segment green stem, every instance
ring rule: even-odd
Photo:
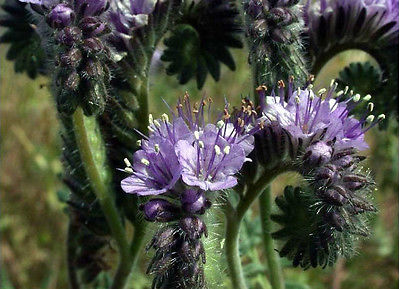
[[[271,189],[269,185],[261,195],[259,199],[260,217],[261,217],[262,227],[263,240],[264,244],[264,249],[268,265],[270,276],[270,281],[273,289],[284,289],[284,281],[282,271],[280,264],[278,255],[275,249],[274,242],[271,235],[272,227],[272,222],[270,218],[272,206],[272,198]]]
[[[277,174],[277,172],[265,172],[260,176],[256,182],[248,185],[244,197],[239,202],[236,209],[231,206],[228,200],[225,207],[226,223],[226,240],[225,238],[226,253],[228,265],[228,269],[232,284],[234,289],[245,289],[247,288],[242,268],[239,252],[239,242],[240,224],[245,214],[253,202],[259,195],[269,184],[273,180]]]
[[[117,210],[114,199],[110,195],[105,184],[102,179],[98,168],[96,164],[85,124],[85,117],[82,110],[79,106],[72,116],[78,149],[86,172],[90,183],[98,199],[114,238],[116,241],[119,249],[120,261],[119,266],[115,275],[112,289],[118,289],[123,288],[130,271],[131,257],[130,258],[129,247],[125,234],[125,230]]]

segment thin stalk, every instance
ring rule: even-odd
[[[272,227],[272,222],[270,218],[272,206],[272,198],[271,189],[269,185],[264,191],[259,198],[260,215],[262,226],[262,233],[264,246],[264,250],[268,265],[270,276],[270,281],[273,289],[284,289],[284,281],[282,271],[277,252],[276,253],[273,239],[271,235]]]
[[[226,225],[226,240],[225,238],[226,253],[228,265],[228,269],[233,288],[238,289],[247,289],[247,287],[244,276],[239,251],[239,235],[241,222],[245,214],[253,202],[265,189],[273,179],[274,179],[278,172],[266,172],[261,174],[257,181],[247,186],[244,197],[239,202],[235,210],[229,205],[225,205]]]
[[[101,175],[95,161],[89,139],[85,124],[85,117],[82,110],[79,106],[72,116],[78,149],[86,172],[90,183],[98,199],[114,238],[116,240],[119,250],[120,259],[118,268],[114,278],[112,289],[118,289],[123,288],[130,271],[131,259],[129,252],[129,246],[125,234],[125,230],[117,210],[114,199],[111,197],[105,184],[101,178]]]

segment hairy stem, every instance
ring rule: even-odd
[[[119,266],[115,275],[112,289],[118,289],[123,288],[130,271],[131,258],[129,252],[129,246],[126,237],[125,230],[116,207],[114,199],[110,195],[100,172],[99,164],[96,164],[94,154],[85,124],[89,119],[83,115],[83,111],[79,106],[73,114],[73,122],[76,135],[76,141],[81,158],[90,183],[98,199],[104,213],[113,236],[117,243],[119,249],[120,261]],[[130,270],[127,273],[126,270]]]
[[[279,172],[270,172],[268,171],[261,174],[254,183],[247,185],[244,196],[239,202],[235,210],[231,205],[225,205],[226,225],[226,238],[225,242],[228,265],[228,269],[233,288],[238,289],[245,289],[247,288],[244,277],[241,262],[239,251],[239,237],[241,221],[249,208],[254,201],[265,189],[278,173]]]
[[[275,250],[274,242],[271,235],[272,227],[272,222],[270,218],[272,206],[272,198],[271,189],[269,185],[260,196],[259,199],[260,216],[262,225],[262,233],[264,246],[264,250],[268,265],[270,276],[270,281],[273,289],[284,289],[284,283],[282,271],[277,252]]]

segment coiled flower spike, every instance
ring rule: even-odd
[[[211,199],[216,197],[209,193],[232,188],[237,184],[237,174],[247,159],[247,155],[253,150],[253,135],[261,128],[253,125],[256,113],[250,102],[244,100],[241,108],[230,115],[227,103],[217,123],[210,119],[212,99],[202,99],[199,103],[192,106],[187,94],[177,102],[177,113],[174,113],[171,108],[172,120],[166,113],[159,119],[154,119],[152,115],[149,116],[149,136],[140,141],[140,149],[134,154],[133,166],[127,158],[125,171],[131,175],[120,182],[124,192],[146,196],[156,195],[141,206],[146,220],[164,224],[154,237],[148,248],[156,251],[147,272],[154,275],[153,288],[206,288],[203,266],[206,261],[204,247],[201,238],[208,235],[206,225],[201,217],[211,206]]]

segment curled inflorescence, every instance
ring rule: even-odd
[[[234,111],[231,116],[227,103],[217,123],[210,122],[211,107],[212,99],[205,99],[191,106],[188,95],[178,101],[176,114],[172,112],[172,120],[166,113],[159,119],[153,119],[152,115],[149,116],[149,136],[138,142],[141,149],[134,154],[132,165],[126,158],[126,172],[131,174],[120,183],[125,192],[142,196],[156,196],[141,205],[145,220],[167,224],[154,236],[149,248],[155,249],[156,253],[147,272],[155,274],[153,288],[164,288],[168,286],[175,288],[201,288],[205,286],[203,267],[206,258],[201,240],[202,235],[208,236],[206,225],[201,217],[211,205],[212,192],[233,188],[238,183],[236,175],[247,160],[247,156],[253,149],[253,136],[261,127],[252,125],[257,114],[249,102],[243,101],[242,108]]]

